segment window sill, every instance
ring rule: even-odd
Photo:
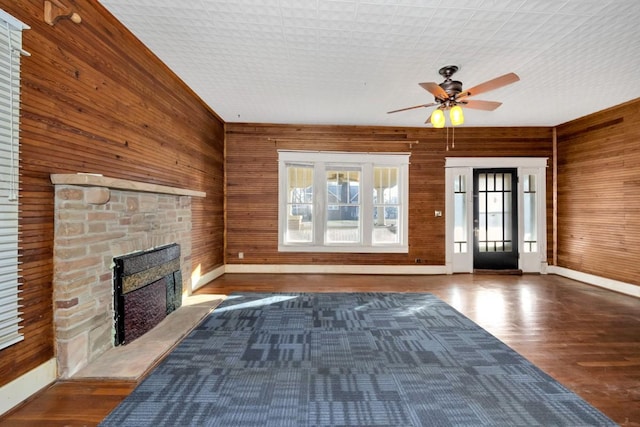
[[[349,246],[345,245],[325,246],[312,246],[291,244],[289,245],[278,245],[278,252],[308,252],[331,253],[408,253],[408,246],[372,246],[368,247],[362,246]]]

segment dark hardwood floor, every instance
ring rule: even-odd
[[[266,291],[363,292],[370,291],[431,292],[453,306],[623,426],[640,426],[640,299],[615,293],[553,275],[526,275],[520,276],[484,275],[423,276],[228,274],[200,289],[197,293],[225,294],[246,291]],[[118,381],[87,381],[73,380],[56,383],[0,419],[0,426],[92,426],[97,424],[135,387],[135,383]]]

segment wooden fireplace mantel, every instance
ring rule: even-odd
[[[151,193],[198,197],[206,198],[206,193],[204,192],[181,188],[167,186],[129,180],[106,177],[101,175],[77,173],[79,174],[50,174],[51,182],[55,185],[71,185],[97,187],[103,187],[122,190],[134,191]]]

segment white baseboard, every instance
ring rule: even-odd
[[[362,274],[385,275],[430,275],[447,274],[445,265],[432,265],[428,266],[422,265],[328,265],[266,264],[225,264],[200,277],[193,285],[194,291],[226,273],[283,274]],[[561,267],[545,265],[541,274],[555,274],[631,296],[640,297],[640,286],[601,277]]]
[[[55,358],[53,358],[0,388],[0,415],[5,413],[34,394],[55,381],[57,377],[57,366]]]
[[[546,271],[550,274],[555,274],[572,279],[617,292],[636,297],[640,297],[640,286],[628,283],[605,278],[598,276],[573,270],[562,267],[554,266],[549,266]]]
[[[192,292],[212,281],[217,278],[225,274],[225,270],[226,270],[224,265],[223,265],[201,276],[194,282],[192,278]]]
[[[266,274],[270,273],[275,274],[280,273],[303,274],[364,274],[387,275],[427,275],[446,274],[446,266],[402,265],[291,265],[287,264],[283,265],[266,265],[244,264],[227,264],[225,267],[225,273],[262,273]]]

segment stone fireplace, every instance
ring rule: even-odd
[[[179,248],[178,260],[183,292],[191,289],[191,197],[205,197],[205,193],[190,190],[86,174],[51,175],[55,190],[55,219],[53,296],[55,346],[59,377],[68,378],[115,345],[116,329],[114,299],[114,259],[170,245]]]

